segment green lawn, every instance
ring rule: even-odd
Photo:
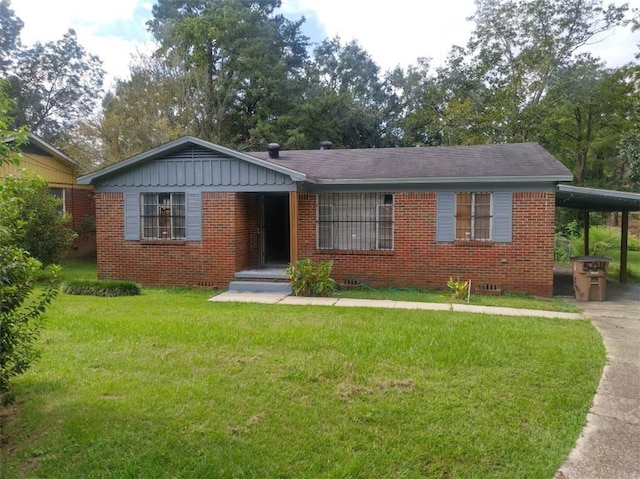
[[[506,293],[496,296],[475,294],[471,295],[469,304],[475,305],[503,307],[525,309],[570,312],[582,312],[580,307],[561,298],[541,298],[530,295],[517,293]],[[436,291],[420,290],[409,288],[385,288],[379,289],[358,288],[350,290],[346,289],[335,292],[334,296],[339,297],[351,298],[380,299],[400,301],[426,302],[435,303],[448,303],[452,301],[451,291]],[[454,300],[455,303],[464,304],[467,300]]]
[[[500,317],[444,312],[215,303],[205,301],[211,294],[204,291],[146,289],[141,296],[113,298],[60,295],[48,312],[42,338],[43,358],[16,383],[17,405],[3,412],[1,478],[511,478],[550,479],[568,454],[581,430],[606,359],[601,337],[588,321],[568,321],[521,317]]]

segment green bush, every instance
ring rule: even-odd
[[[613,230],[607,227],[597,226],[591,226],[589,230],[590,255],[603,256],[611,255],[614,252],[619,250],[621,242],[621,235],[617,230]],[[582,255],[583,251],[583,234],[572,240],[573,252],[574,255]],[[628,251],[640,251],[640,240],[630,235],[628,239]]]
[[[454,281],[451,277],[447,283],[447,287],[451,290],[452,298],[455,299],[466,299],[469,289],[469,281],[462,281],[459,277]]]
[[[49,281],[41,293],[33,293],[42,264],[23,250],[10,245],[1,244],[8,234],[0,227],[0,404],[6,405],[12,403],[14,398],[12,380],[16,376],[23,374],[38,357],[39,352],[34,345],[39,335],[41,324],[41,316],[47,307],[56,296],[58,291],[58,278],[61,268],[55,265],[50,266]]]
[[[26,251],[45,265],[59,262],[65,255],[76,235],[69,227],[71,217],[61,210],[61,200],[50,194],[49,187],[43,178],[22,172],[22,176],[7,176],[0,184],[0,206],[2,210],[0,217],[0,226],[4,227],[9,234],[8,243]]]
[[[87,280],[70,280],[63,285],[62,292],[73,295],[88,295],[106,297],[131,296],[140,295],[141,289],[139,285],[130,281],[109,281]]]
[[[300,260],[294,265],[290,264],[287,269],[287,273],[295,296],[329,296],[336,288],[335,282],[331,277],[332,262],[321,262],[314,266],[310,258]]]
[[[558,234],[555,235],[554,252],[554,261],[562,263],[568,263],[572,254],[573,247],[571,239],[564,237]]]

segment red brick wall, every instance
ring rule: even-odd
[[[67,257],[74,258],[88,256],[96,255],[95,217],[95,203],[93,190],[77,188],[66,188],[64,194],[66,212],[72,216],[71,228],[80,235],[74,241],[71,247],[67,253]]]
[[[299,219],[298,258],[310,257],[316,261],[334,261],[333,276],[339,282],[357,282],[375,286],[390,286],[446,289],[446,282],[451,277],[472,281],[472,286],[491,284],[503,290],[528,292],[543,296],[551,296],[553,289],[553,228],[555,209],[554,193],[513,193],[513,242],[508,244],[476,242],[437,243],[435,239],[436,193],[403,193],[394,195],[395,212],[394,251],[329,251],[316,249],[316,196],[309,194],[299,194]],[[181,285],[203,287],[227,287],[235,272],[257,263],[258,196],[239,193],[203,193],[203,241],[124,241],[123,195],[114,193],[96,193],[98,261],[99,277],[103,279],[128,279],[147,285]]]
[[[538,192],[534,193],[513,193],[513,243],[458,242],[440,243],[435,242],[436,193],[404,193],[394,195],[395,213],[394,250],[389,252],[320,250],[316,249],[316,196],[302,193],[299,197],[299,214],[301,229],[299,233],[299,258],[309,257],[316,261],[333,260],[333,277],[340,283],[362,283],[373,286],[389,286],[446,289],[446,282],[451,277],[472,281],[472,287],[482,284],[494,285],[503,290],[527,292],[543,296],[553,296],[553,263],[555,199],[555,193]]]
[[[124,241],[123,195],[119,193],[96,193],[97,244],[98,248],[97,262],[99,279],[132,280],[145,285],[209,287],[226,287],[233,277],[237,264],[244,262],[246,243],[241,242],[236,230],[238,217],[244,214],[246,198],[236,201],[237,195],[233,193],[203,193],[203,216],[203,241]]]
[[[235,221],[236,233],[235,244],[236,242],[236,256],[235,271],[240,271],[258,263],[258,252],[257,235],[259,219],[259,196],[241,193],[237,194],[236,213]]]

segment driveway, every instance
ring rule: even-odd
[[[606,301],[600,302],[591,301],[578,303],[601,334],[607,351],[607,362],[591,409],[587,417],[587,424],[570,455],[556,475],[557,479],[602,479],[606,478],[627,479],[640,479],[640,285],[623,285],[613,281],[608,281]]]

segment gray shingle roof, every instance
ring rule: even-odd
[[[573,173],[537,143],[521,143],[474,146],[395,148],[309,150],[281,150],[279,159],[270,159],[267,152],[253,152],[248,154],[258,159],[303,173],[319,181],[336,182],[353,181],[373,182],[377,180],[417,181],[426,182],[451,179],[470,181],[474,180],[507,178],[536,181],[570,181]]]

